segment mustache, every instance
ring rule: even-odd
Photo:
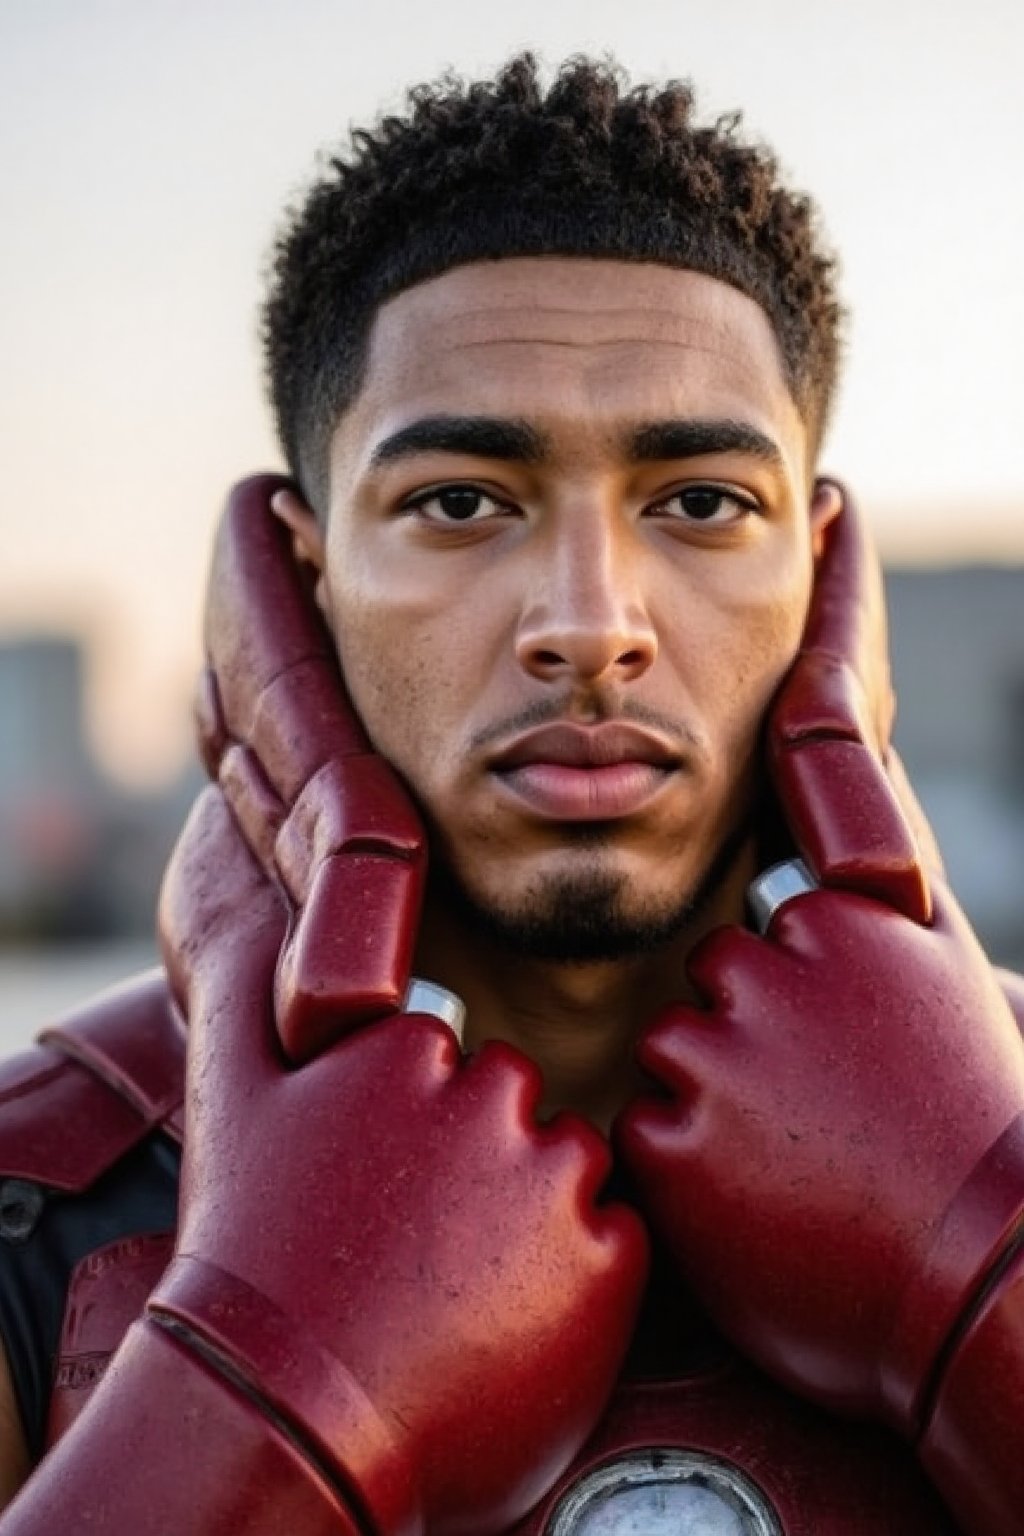
[[[583,719],[571,696],[538,700],[475,733],[468,744],[471,753],[481,752],[526,731],[549,724],[599,725],[610,721],[631,723],[655,730],[692,753],[703,755],[705,748],[704,737],[684,720],[662,712],[635,700],[616,701],[609,698],[592,698]]]

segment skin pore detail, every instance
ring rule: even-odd
[[[769,320],[751,299],[713,278],[660,265],[573,258],[519,258],[459,267],[399,294],[376,313],[360,391],[336,428],[330,454],[330,507],[321,523],[288,492],[276,500],[302,555],[319,566],[318,596],[334,635],[351,695],[374,743],[406,780],[428,824],[433,858],[416,968],[460,993],[468,1006],[468,1045],[499,1037],[520,1046],[542,1067],[548,1108],[575,1107],[604,1127],[637,1086],[631,1044],[661,1004],[686,995],[685,954],[711,927],[742,920],[744,888],[755,871],[760,729],[768,703],[797,652],[810,594],[816,541],[840,504],[832,487],[812,493],[807,432],[787,386]]]

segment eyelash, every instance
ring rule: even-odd
[[[455,482],[440,485],[418,493],[404,502],[400,510],[404,512],[421,512],[431,502],[437,500],[447,493],[474,497],[493,503],[498,513],[515,511],[513,504],[500,501],[496,496],[480,487],[468,482]],[[493,520],[493,517],[483,518],[426,518],[425,520],[441,526],[458,527]]]
[[[420,492],[403,502],[401,512],[418,512],[424,515],[424,520],[438,526],[467,527],[494,520],[503,513],[517,511],[513,503],[503,502],[490,492],[470,482],[451,482]],[[724,523],[714,521],[714,514],[707,518],[696,517],[671,519],[690,526],[727,526],[742,520],[744,516],[761,512],[761,507],[758,501],[739,492],[731,486],[710,482],[694,482],[643,508],[646,513],[656,512],[685,496],[702,495],[730,501],[740,510]],[[496,510],[486,517],[427,517],[423,511],[431,502],[453,493],[491,503]]]
[[[738,510],[737,515],[726,520],[724,524],[708,518],[692,517],[678,520],[692,525],[725,526],[742,520],[743,516],[761,512],[761,505],[757,500],[741,493],[730,486],[711,482],[696,482],[678,490],[654,503],[650,504],[646,511],[655,511],[685,496],[699,495],[708,496],[731,502]]]

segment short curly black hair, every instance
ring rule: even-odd
[[[694,91],[685,81],[630,88],[615,64],[578,57],[565,62],[545,91],[533,54],[514,57],[492,80],[464,83],[451,76],[410,91],[406,116],[384,116],[373,130],[357,130],[290,215],[275,245],[262,330],[271,401],[284,454],[313,507],[325,511],[328,445],[336,422],[359,388],[370,324],[378,307],[397,292],[463,263],[517,256],[554,255],[652,261],[703,272],[733,285],[763,306],[777,336],[786,377],[817,451],[837,380],[842,312],[836,293],[836,261],[821,243],[814,204],[780,184],[777,162],[764,147],[741,140],[737,113],[701,127],[694,121]]]

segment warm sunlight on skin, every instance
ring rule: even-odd
[[[558,258],[469,265],[398,295],[375,320],[364,384],[333,438],[326,545],[308,514],[288,517],[326,573],[321,590],[353,697],[377,747],[402,771],[426,811],[440,849],[473,903],[504,921],[545,912],[563,896],[611,881],[624,922],[666,924],[700,888],[718,853],[749,812],[757,775],[756,738],[767,703],[797,650],[810,592],[814,533],[836,510],[831,492],[811,503],[805,429],[783,377],[772,328],[756,303],[714,279],[661,266]],[[651,955],[595,966],[527,964],[464,935],[435,893],[423,942],[428,971],[466,997],[478,1034],[507,1033],[509,998],[520,998],[518,1030],[543,1013],[547,1038],[564,1033],[578,1083],[581,1049],[624,1054],[635,1017],[679,990],[683,956],[696,935],[691,926]],[[697,927],[740,917],[749,847],[714,893]],[[594,749],[580,762],[579,737],[544,734],[555,723],[577,728]],[[578,1009],[594,1011],[587,1044],[580,1047]],[[593,836],[574,835],[580,821],[600,830]]]
[[[522,45],[535,46],[550,65],[580,50],[614,54],[636,80],[692,76],[703,117],[742,107],[747,130],[775,148],[790,182],[811,192],[842,261],[842,297],[849,310],[843,378],[824,465],[849,481],[887,560],[1024,560],[1024,462],[1019,447],[1019,357],[1024,315],[1018,256],[1024,244],[1024,201],[1012,195],[1024,122],[1018,63],[1024,51],[1024,6],[993,0],[970,11],[916,1],[860,7],[852,29],[841,9],[801,0],[782,6],[624,6],[612,0],[529,0],[483,13],[461,0],[407,8],[397,28],[388,12],[361,15],[355,36],[347,6],[309,0],[245,10],[245,69],[239,70],[239,6],[99,7],[55,0],[46,6],[0,6],[0,175],[6,192],[0,258],[0,440],[5,484],[0,506],[0,636],[40,628],[88,635],[87,696],[91,744],[107,771],[140,785],[166,779],[192,749],[186,697],[200,660],[200,604],[211,533],[229,485],[246,474],[282,464],[262,389],[256,318],[269,246],[284,207],[313,173],[316,146],[335,146],[346,127],[399,107],[404,85],[433,78],[449,66],[478,79]]]

